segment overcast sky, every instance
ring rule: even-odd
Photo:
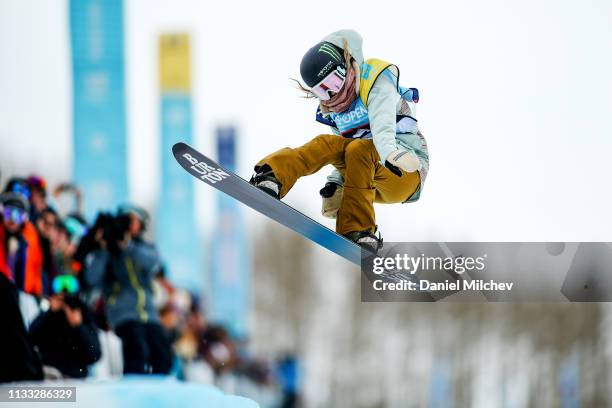
[[[159,94],[157,80],[157,38],[161,32],[189,32],[192,36],[193,84],[195,144],[205,152],[212,152],[215,125],[233,122],[239,124],[240,142],[239,173],[246,178],[257,159],[279,148],[299,145],[328,129],[314,122],[314,102],[300,99],[287,78],[299,76],[299,63],[303,52],[329,32],[342,28],[354,28],[364,36],[364,55],[388,60],[400,66],[402,86],[418,87],[422,93],[417,115],[431,152],[430,172],[421,200],[417,204],[377,206],[378,224],[387,241],[512,240],[611,241],[612,126],[610,119],[612,56],[612,2],[597,0],[586,3],[548,0],[388,1],[292,1],[207,2],[196,0],[126,0],[126,58],[131,199],[152,208],[158,191]],[[53,183],[71,177],[71,82],[66,0],[1,0],[0,9],[0,167],[4,179],[12,173],[40,172]],[[318,191],[326,177],[323,172],[299,182],[286,201],[320,221]],[[203,227],[211,227],[210,188],[198,184],[199,221]],[[258,224],[265,221],[249,211],[249,222]]]

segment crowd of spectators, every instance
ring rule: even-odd
[[[61,185],[51,192],[42,177],[31,176],[27,178],[11,178],[0,195],[0,299],[6,330],[0,341],[1,359],[0,382],[70,378],[119,376],[125,374],[159,374],[172,375],[184,380],[213,383],[226,376],[241,377],[258,386],[273,388],[284,383],[275,373],[287,373],[287,359],[275,371],[270,363],[251,358],[242,346],[233,339],[224,327],[207,322],[199,297],[183,289],[177,288],[168,280],[163,261],[155,245],[144,238],[150,223],[148,212],[136,205],[121,205],[113,212],[100,212],[93,223],[88,223],[80,210],[81,195],[77,187],[67,184]],[[60,211],[52,203],[61,202],[62,197],[73,200],[72,208]]]

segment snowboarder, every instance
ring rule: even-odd
[[[299,148],[284,148],[265,157],[256,164],[255,173],[249,182],[279,199],[284,197],[300,177],[315,173],[325,165],[332,164],[335,168],[320,193],[323,199],[322,212],[325,217],[336,218],[336,232],[375,252],[383,245],[375,220],[374,203],[404,203],[418,200],[428,171],[429,159],[426,142],[419,130],[414,115],[414,103],[418,102],[418,89],[398,86],[399,70],[397,66],[375,58],[363,60],[361,35],[352,30],[340,30],[329,35],[306,52],[301,62],[300,73],[305,86],[298,82],[299,87],[309,97],[318,98],[319,104],[316,113],[316,120],[331,127],[334,134],[321,134]]]

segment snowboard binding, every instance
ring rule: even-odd
[[[375,255],[382,248],[383,244],[383,239],[376,227],[374,233],[368,230],[352,232],[344,235],[349,239],[356,243],[362,248],[370,252]],[[376,236],[376,232],[378,232],[378,236]]]
[[[280,191],[282,187],[282,183],[276,178],[270,166],[263,164],[265,165],[255,167],[255,173],[249,181],[249,183],[277,199],[280,199]]]

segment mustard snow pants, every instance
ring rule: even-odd
[[[336,135],[319,135],[301,147],[295,148],[284,148],[273,153],[262,159],[257,166],[266,164],[271,167],[277,179],[282,183],[281,198],[285,196],[299,178],[316,172],[326,165],[331,164],[339,170],[344,180],[344,192],[336,222],[336,232],[343,235],[351,232],[368,230],[374,233],[375,221],[374,203],[402,203],[414,194],[419,186],[420,177],[418,172],[409,173],[403,172],[401,178],[394,174],[380,163],[380,159],[372,140],[346,138]]]

